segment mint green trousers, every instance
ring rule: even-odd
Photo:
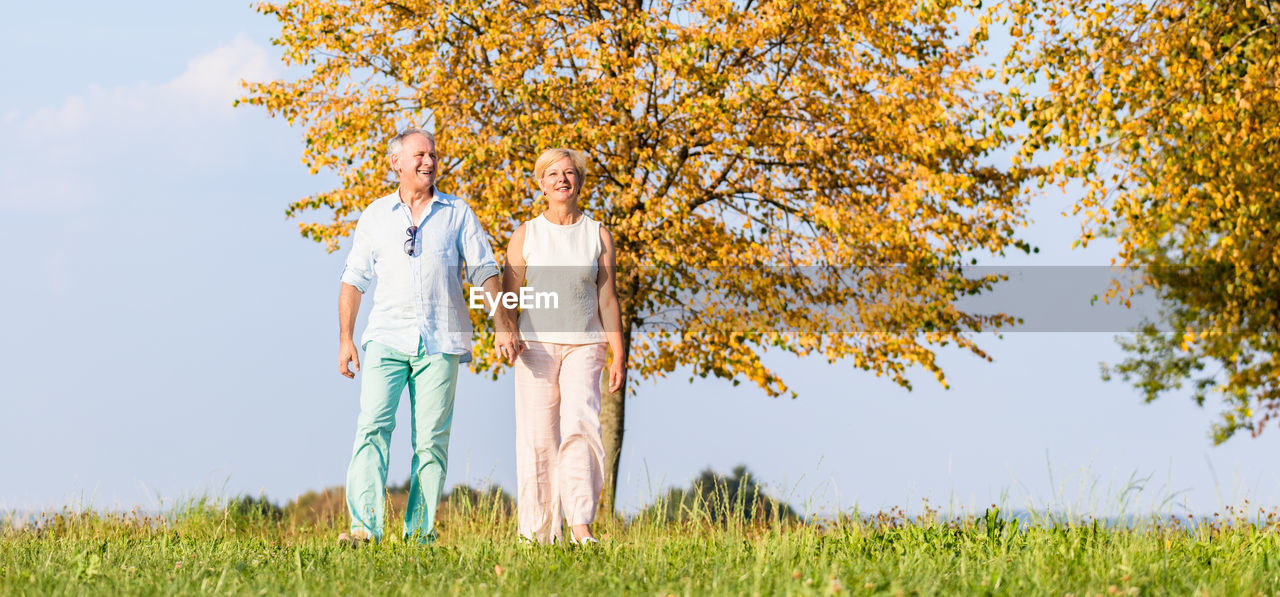
[[[382,540],[385,511],[385,489],[389,460],[389,446],[401,395],[407,385],[409,391],[412,455],[409,493],[404,525],[404,538],[426,543],[435,537],[434,525],[437,505],[445,479],[459,359],[459,355],[445,354],[427,355],[421,341],[416,355],[409,355],[372,340],[366,346],[361,371],[360,409],[357,432],[347,476],[346,496],[352,532],[365,532],[375,540]]]

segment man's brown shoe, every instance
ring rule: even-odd
[[[338,541],[339,545],[354,548],[359,548],[371,543],[367,534],[358,531],[354,533],[344,532],[338,536]]]

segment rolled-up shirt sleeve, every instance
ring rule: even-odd
[[[368,225],[365,221],[365,213],[358,221],[353,237],[353,242],[341,276],[341,281],[354,287],[361,293],[365,293],[373,279],[374,265],[372,250],[372,245],[368,236]]]
[[[463,258],[467,281],[474,286],[481,286],[485,280],[499,274],[497,266],[488,237],[473,210],[468,205],[462,217],[460,233],[458,237],[459,251]]]

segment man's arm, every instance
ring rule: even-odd
[[[338,362],[340,373],[349,378],[354,378],[354,373],[360,370],[358,351],[353,338],[355,321],[358,313],[362,296],[361,291],[351,284],[343,282],[340,289],[339,306],[340,341]],[[349,368],[349,364],[354,366]]]
[[[358,221],[353,237],[353,243],[341,279],[339,303],[339,323],[340,329],[339,352],[339,372],[346,377],[354,379],[354,373],[360,370],[358,353],[354,341],[354,326],[359,309],[362,295],[369,287],[373,279],[374,261],[368,234],[368,225],[363,214]],[[354,363],[354,371],[348,367],[349,363]]]
[[[502,284],[499,276],[495,275],[486,279],[482,285],[485,297],[486,309],[494,314],[494,322],[496,334],[496,349],[500,355],[513,362],[524,348],[515,325],[513,311],[502,306],[500,299],[502,291]],[[494,311],[495,303],[498,308]]]
[[[484,291],[484,300],[486,311],[494,313],[494,322],[496,334],[496,348],[500,356],[505,357],[512,362],[523,348],[516,328],[512,311],[502,308],[501,301],[502,283],[493,254],[485,234],[475,214],[468,206],[464,215],[459,236],[459,243],[463,259],[467,265],[466,276],[471,285],[480,285]]]

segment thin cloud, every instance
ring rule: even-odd
[[[128,180],[145,181],[156,168],[179,157],[180,136],[173,131],[198,128],[202,146],[208,148],[229,122],[245,116],[233,109],[233,101],[243,93],[240,80],[265,80],[277,76],[273,61],[265,48],[241,33],[229,42],[191,59],[182,73],[163,83],[142,82],[111,87],[91,86],[52,105],[28,111],[9,110],[0,123],[0,211],[65,212],[105,201],[111,184]]]
[[[234,99],[242,95],[241,81],[267,80],[276,77],[275,63],[265,49],[241,34],[229,43],[190,60],[184,72],[166,84],[166,88],[212,107],[230,108]]]

